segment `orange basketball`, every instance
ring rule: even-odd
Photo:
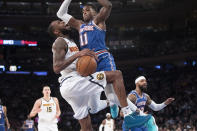
[[[83,56],[79,58],[78,59],[76,66],[78,73],[82,76],[87,76],[94,73],[95,72],[97,67],[97,63],[94,57],[90,56]]]

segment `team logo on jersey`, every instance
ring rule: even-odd
[[[69,47],[70,51],[73,52],[79,51],[78,47]]]
[[[97,78],[98,80],[102,80],[104,78],[104,74],[103,73],[99,73],[98,75],[97,73]]]

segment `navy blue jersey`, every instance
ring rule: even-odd
[[[147,98],[147,97],[145,93],[142,93],[142,97],[141,98],[135,90],[133,90],[128,94],[131,95],[129,94],[134,94],[135,95],[137,99],[136,98],[136,103],[135,104],[137,107],[138,108],[143,111],[144,111],[144,108],[146,104]]]
[[[5,117],[3,109],[3,107],[4,106],[0,105],[0,125],[5,125],[5,121],[4,117]]]
[[[28,128],[24,131],[34,131],[34,121],[32,120],[26,120],[25,123],[25,127],[26,127]]]
[[[97,67],[96,71],[111,71],[116,70],[116,67],[113,56],[107,51],[107,48],[105,42],[106,31],[99,28],[94,22],[95,21],[91,21],[87,24],[83,24],[81,25],[79,35],[80,33],[80,46],[81,50],[87,48],[91,50],[94,50],[97,56],[98,56]]]

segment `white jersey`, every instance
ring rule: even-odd
[[[104,131],[113,131],[114,124],[114,120],[112,119],[109,120],[105,119]]]
[[[67,39],[68,38],[63,38],[67,43],[68,47],[67,54],[66,52],[65,59],[67,59],[79,51],[79,50],[76,44],[72,41]],[[63,70],[60,72],[62,76],[65,76],[69,73],[73,71],[76,71],[76,66],[77,58],[76,60]]]
[[[41,112],[38,113],[39,120],[38,121],[39,124],[44,123],[42,124],[46,123],[50,124],[57,123],[57,118],[55,118],[56,114],[56,104],[53,98],[51,97],[49,101],[47,101],[43,98],[41,98],[41,105],[40,109],[41,107]]]

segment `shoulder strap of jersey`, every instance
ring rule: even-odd
[[[62,37],[67,43],[67,44],[71,41],[66,38]]]
[[[133,90],[129,93],[132,94],[136,95],[137,98],[139,98],[139,96],[135,90]]]
[[[42,107],[43,102],[43,98],[40,98],[41,104],[40,108],[41,107]]]
[[[147,99],[147,94],[145,93],[143,93],[143,97],[146,101]]]
[[[96,28],[101,31],[106,31],[102,29],[98,26],[98,24],[97,26],[93,20],[91,21],[91,25],[92,25]]]
[[[54,97],[51,97],[51,98],[55,104]]]

